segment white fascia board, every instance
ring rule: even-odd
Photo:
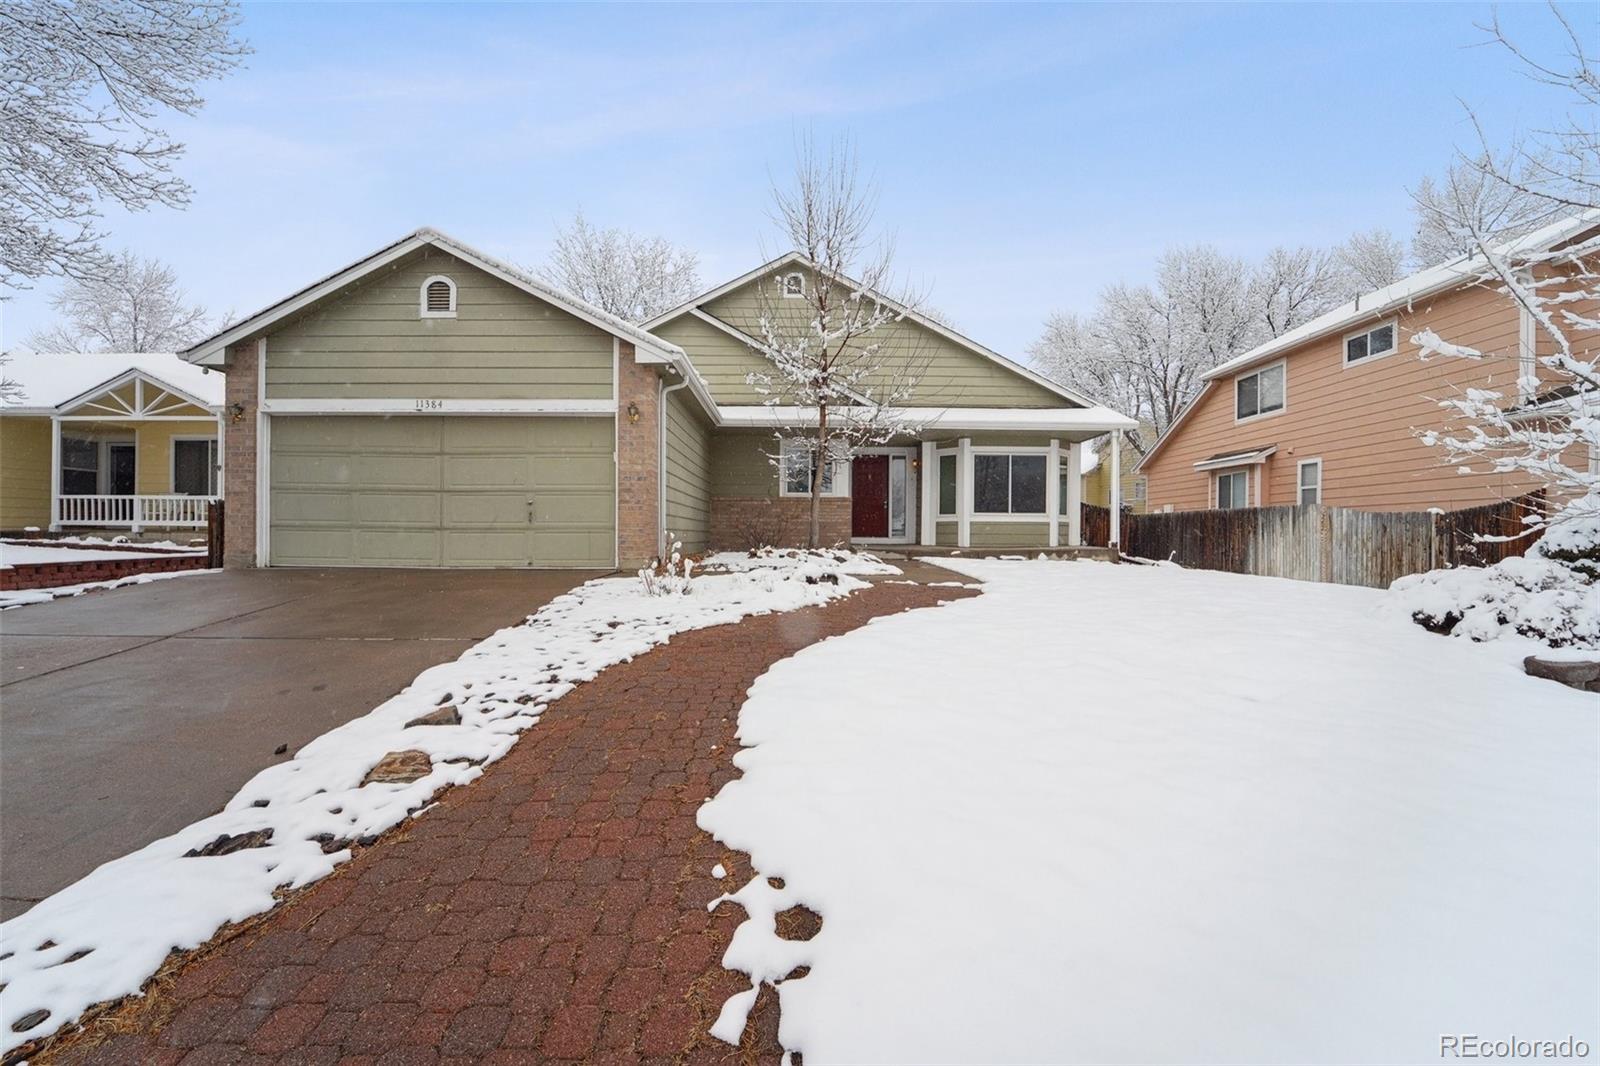
[[[261,413],[267,415],[360,414],[381,415],[415,414],[420,415],[493,414],[572,416],[615,415],[617,403],[610,399],[580,400],[483,400],[461,399],[277,399],[261,403]]]

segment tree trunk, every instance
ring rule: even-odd
[[[816,451],[814,455],[807,546],[812,549],[820,548],[820,510],[824,476],[827,460],[827,406],[819,404],[819,419]]]

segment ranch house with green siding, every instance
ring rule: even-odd
[[[669,534],[689,551],[802,541],[809,517],[809,458],[787,453],[785,438],[803,430],[815,414],[765,401],[750,377],[768,367],[758,336],[762,292],[800,295],[813,276],[812,263],[791,252],[640,326],[625,322],[435,230],[421,229],[212,336],[181,355],[225,374],[224,439],[226,558],[229,566],[634,567],[660,553]],[[917,385],[905,418],[919,430],[826,471],[822,539],[833,544],[984,550],[1077,546],[1082,441],[1135,427],[1131,420],[1026,369],[931,319],[908,311],[874,334],[885,359],[914,361]]]

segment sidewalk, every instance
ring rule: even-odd
[[[965,590],[882,583],[839,603],[684,634],[633,662],[613,667],[563,699],[476,783],[446,793],[437,806],[362,852],[344,868],[225,941],[159,976],[147,995],[111,1012],[31,1061],[85,1063],[199,1063],[719,1062],[777,1058],[775,997],[765,994],[740,1050],[705,1035],[726,997],[746,986],[743,976],[722,971],[718,961],[743,912],[731,905],[708,914],[706,903],[750,876],[745,856],[722,849],[695,825],[696,807],[737,773],[730,762],[738,711],[748,687],[770,664],[824,637],[850,631],[873,617],[967,595]],[[717,862],[729,870],[724,882],[710,876]]]

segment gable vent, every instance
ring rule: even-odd
[[[454,317],[456,310],[456,286],[450,279],[442,276],[434,276],[424,282],[422,288],[421,317]]]

